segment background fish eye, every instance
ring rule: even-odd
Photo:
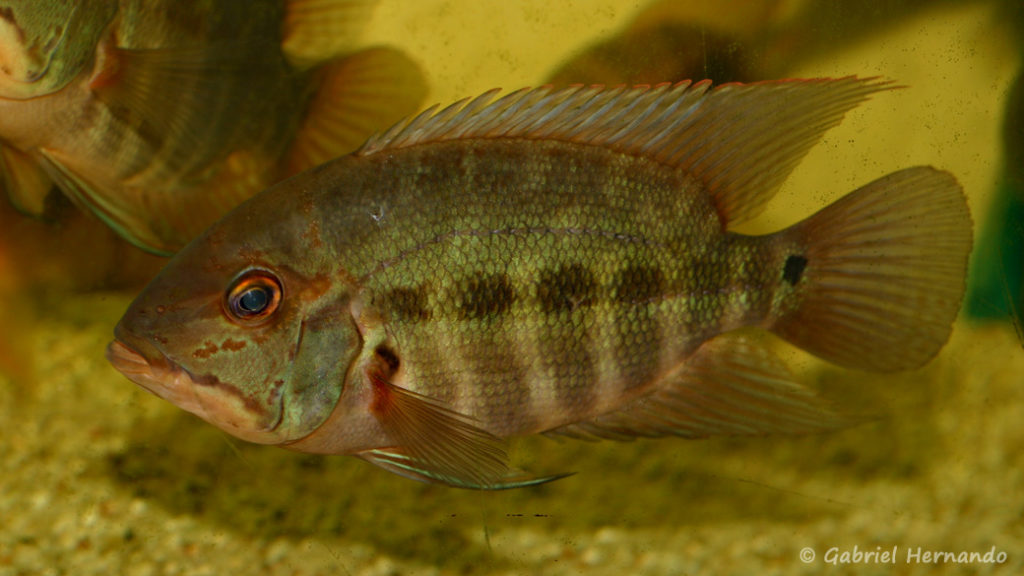
[[[249,324],[269,317],[277,310],[281,302],[282,290],[280,281],[273,273],[260,269],[246,271],[234,280],[227,291],[225,301],[225,310],[231,319]]]

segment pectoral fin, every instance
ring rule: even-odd
[[[499,478],[488,481],[482,484],[467,476],[455,476],[438,473],[430,463],[419,460],[396,449],[378,449],[356,454],[356,456],[398,475],[422,482],[444,484],[452,487],[483,490],[502,490],[534,486],[563,478],[572,474],[571,473],[540,477],[532,476],[525,472],[512,469]]]
[[[495,490],[529,486],[554,480],[563,476],[536,478],[509,467],[503,440],[477,426],[470,417],[453,411],[431,399],[394,385],[375,375],[371,377],[374,388],[374,403],[372,411],[397,446],[363,452],[356,455],[399,475],[426,482],[446,484],[454,487]]]
[[[605,414],[591,420],[557,428],[546,433],[590,440],[598,439],[629,440],[638,437],[676,436],[690,438],[731,435],[797,434],[823,431],[847,426],[855,422],[830,410],[809,390],[795,383],[785,366],[768,350],[741,337],[719,337],[704,344],[678,368],[657,385],[652,393],[634,401],[622,410]]]

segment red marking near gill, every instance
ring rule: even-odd
[[[97,61],[94,73],[89,82],[89,89],[97,91],[111,87],[119,80],[122,68],[118,52],[112,35],[108,35],[106,39],[100,43],[97,53]]]
[[[373,399],[369,409],[376,417],[381,418],[387,415],[390,411],[393,405],[393,393],[388,382],[375,370],[370,370],[368,373],[369,379],[373,387]]]
[[[387,347],[382,346],[377,349],[373,360],[366,371],[373,388],[373,400],[370,407],[371,412],[379,418],[386,418],[389,413],[394,406],[394,391],[390,382],[391,377],[396,373],[400,365],[400,361],[397,355]]]
[[[246,347],[247,343],[246,341],[233,340],[229,338],[222,342],[221,347],[224,350],[232,351],[232,352],[240,350]]]
[[[219,348],[211,341],[206,341],[203,348],[201,348],[194,350],[192,355],[197,358],[206,359],[212,355],[218,352]]]

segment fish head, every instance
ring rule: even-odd
[[[274,204],[266,211],[235,210],[178,253],[136,298],[115,328],[115,338],[106,353],[113,366],[135,383],[241,439],[263,444],[285,444],[307,436],[325,421],[337,405],[348,372],[363,344],[349,304],[352,300],[350,284],[327,273],[333,260],[288,234],[289,227],[300,225],[283,217],[273,221]]]
[[[93,60],[100,39],[117,13],[117,0],[91,0],[87,3],[76,0],[35,0],[30,2],[2,0],[0,4],[0,98],[19,100],[41,96],[58,91],[84,70]]]

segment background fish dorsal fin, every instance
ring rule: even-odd
[[[282,38],[282,49],[291,64],[299,68],[308,68],[333,59],[353,50],[363,28],[371,18],[378,1],[374,0],[287,0]]]
[[[622,153],[646,157],[688,171],[703,182],[713,196],[720,214],[730,225],[756,216],[797,164],[828,128],[838,125],[844,114],[875,92],[893,87],[885,81],[850,77],[838,79],[787,80],[747,84],[726,84],[713,88],[709,81],[629,87],[575,86],[558,90],[549,86],[520,90],[496,99],[497,89],[473,99],[465,99],[439,111],[436,106],[369,140],[357,154],[368,155],[382,150],[463,138],[515,138],[565,141],[606,147]]]

